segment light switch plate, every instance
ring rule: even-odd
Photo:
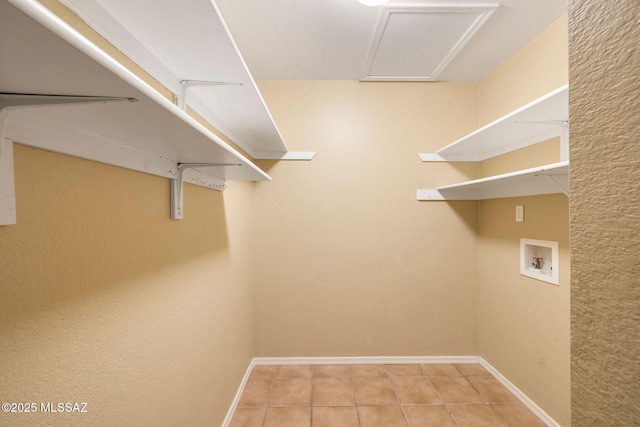
[[[516,205],[516,210],[515,221],[518,222],[524,222],[524,206],[522,205]]]

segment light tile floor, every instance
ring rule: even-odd
[[[545,427],[544,423],[530,411],[494,377],[479,364],[414,364],[388,365],[306,365],[256,366],[252,371],[231,422],[230,427],[468,427],[506,427]]]

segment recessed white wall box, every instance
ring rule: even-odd
[[[559,285],[559,277],[558,272],[559,268],[558,255],[558,242],[550,241],[537,240],[522,238],[520,241],[520,268],[521,274],[532,278],[550,283],[555,285]]]

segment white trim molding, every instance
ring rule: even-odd
[[[514,385],[503,375],[483,358],[479,358],[480,362],[479,363],[497,379],[512,393],[545,424],[550,427],[561,427],[561,426],[525,394]]]
[[[292,357],[270,358],[253,358],[254,365],[318,365],[341,364],[347,364],[351,365],[358,364],[440,364],[453,363],[457,364],[476,363],[480,363],[478,356],[360,356],[356,357]]]
[[[224,420],[221,427],[228,427],[230,424],[233,416],[238,405],[240,399],[250,375],[252,370],[255,365],[255,358],[249,364],[244,376],[232,402]]]

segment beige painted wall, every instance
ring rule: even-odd
[[[418,159],[417,152],[434,150],[474,129],[477,122],[477,88],[476,84],[362,83],[351,81],[260,81],[259,87],[288,144],[294,150],[318,150],[316,158],[310,162],[263,162],[274,182],[256,184],[256,264],[255,268],[256,356],[439,355],[477,355],[476,308],[476,242],[477,202],[440,203],[416,202],[416,189],[465,179],[475,173],[475,166],[425,165]]]
[[[18,225],[0,226],[0,291],[0,401],[5,402],[87,402],[87,414],[0,414],[0,425],[93,425],[97,426],[130,425],[221,425],[253,353],[252,285],[251,280],[253,184],[232,182],[225,193],[185,185],[185,220],[169,220],[169,180],[16,145],[15,158]],[[49,7],[166,96],[168,92],[54,0],[42,0]]]
[[[2,297],[0,301],[0,393],[2,402],[88,402],[87,414],[0,414],[0,425],[159,425],[220,425],[252,356],[252,327],[250,271],[252,184],[232,183],[226,193],[185,185],[185,220],[169,220],[169,187],[168,180],[18,145],[15,146],[15,161],[18,225],[0,226],[0,264]]]
[[[572,417],[574,426],[634,426],[640,423],[640,268],[638,253],[640,249],[640,141],[638,135],[640,123],[640,33],[638,26],[640,3],[636,0],[605,2],[594,0],[571,0],[569,4],[570,62],[571,179],[572,183],[571,213],[572,307]]]
[[[570,426],[570,352],[569,314],[570,306],[568,200],[563,194],[554,195],[488,200],[479,202],[478,270],[479,274],[478,306],[479,354],[503,374],[560,424]],[[568,50],[567,45],[567,18],[566,13],[479,83],[480,125],[489,122],[567,83]],[[519,275],[519,248],[520,238],[558,241],[560,249],[560,285],[556,286]],[[559,143],[556,139],[482,162],[480,166],[480,175],[497,174],[559,161]],[[515,223],[515,205],[525,205],[525,223]]]
[[[484,125],[567,83],[568,79],[568,53],[567,14],[565,13],[513,55],[484,78],[479,86],[479,125]]]
[[[533,400],[562,426],[570,426],[569,305],[569,247],[568,200],[565,195],[555,195],[500,199],[481,202],[479,212],[479,321],[479,354]],[[560,269],[560,285],[556,286],[520,275],[519,264],[519,252],[520,238],[557,241],[559,245]],[[516,205],[525,205],[525,222],[517,224],[514,220]]]

